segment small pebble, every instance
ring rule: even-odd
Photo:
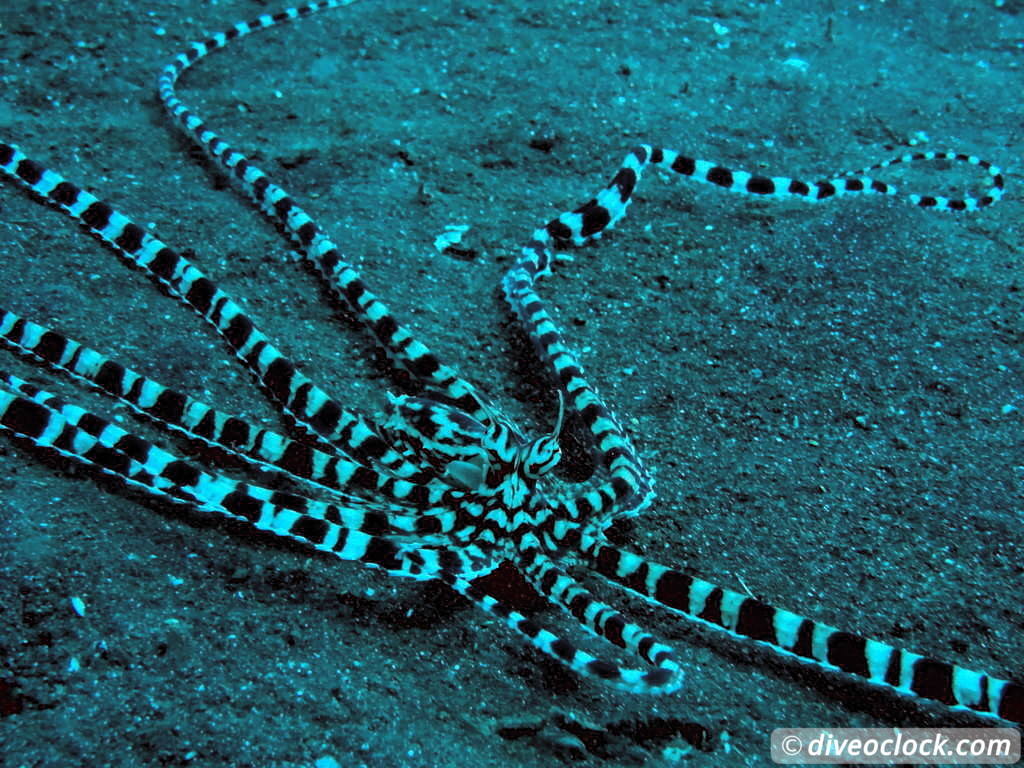
[[[80,617],[84,617],[86,612],[86,606],[84,601],[79,596],[72,596],[70,599],[70,604],[75,613]]]

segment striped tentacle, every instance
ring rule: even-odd
[[[421,382],[429,390],[458,405],[463,410],[486,423],[488,416],[474,387],[436,357],[425,345],[415,339],[409,329],[400,323],[383,302],[372,293],[355,268],[344,259],[339,249],[296,201],[244,155],[215,133],[198,114],[179,99],[175,90],[176,81],[191,66],[206,55],[245,35],[323,10],[347,5],[355,0],[325,0],[240,23],[201,42],[194,42],[163,69],[158,81],[159,95],[166,109],[185,131],[227,174],[262,211],[289,235],[304,258],[316,268],[329,288],[374,335],[395,363]]]
[[[420,537],[407,539],[385,536],[341,524],[350,520],[348,513],[358,514],[361,527],[376,531],[359,508],[346,511],[346,517],[336,517],[337,505],[326,505],[327,511],[318,515],[314,503],[301,497],[287,498],[288,506],[277,503],[285,495],[246,485],[229,492],[223,478],[202,472],[139,439],[117,434],[117,428],[107,423],[93,425],[102,438],[68,422],[61,414],[41,403],[0,386],[0,428],[82,463],[91,465],[143,491],[249,523],[256,529],[292,540],[343,559],[382,569],[396,575],[420,579],[438,578],[524,637],[535,647],[580,675],[597,678],[618,688],[636,693],[657,693],[677,690],[682,679],[678,669],[662,659],[662,666],[652,670],[634,670],[591,656],[505,605],[462,576],[479,576],[495,565],[482,555],[474,559],[471,551],[425,546]],[[114,439],[117,448],[105,444]],[[128,446],[129,438],[137,444]]]
[[[648,164],[657,166],[698,182],[749,195],[817,202],[835,197],[862,194],[898,195],[909,204],[934,210],[975,211],[1001,199],[1004,183],[1001,169],[973,155],[951,152],[923,152],[909,154],[828,180],[810,183],[786,177],[770,177],[727,168],[709,161],[691,158],[672,150],[641,145],[631,150],[610,182],[597,195],[570,212],[561,214],[535,233],[523,251],[521,260],[504,276],[505,295],[538,350],[539,356],[551,366],[574,411],[586,422],[595,440],[600,462],[618,462],[627,485],[637,476],[645,477],[627,437],[584,377],[581,369],[533,288],[535,280],[548,274],[557,258],[553,248],[558,245],[583,245],[602,236],[624,216],[636,186]],[[918,194],[900,195],[896,187],[865,175],[901,163],[938,160],[963,162],[985,170],[992,185],[981,197],[953,198]],[[634,512],[650,500],[639,487],[632,489],[632,504],[621,505],[619,497],[602,486],[601,492],[566,502],[561,513],[577,519],[593,515],[596,503],[598,515]]]
[[[979,167],[989,175],[992,186],[978,198],[966,197],[958,199],[935,195],[909,194],[905,198],[911,205],[943,211],[962,212],[972,212],[995,203],[1002,198],[1004,190],[1004,178],[1000,168],[976,156],[951,151],[941,152],[929,151],[909,153],[851,172],[840,174],[844,182],[849,178],[863,177],[876,171],[886,169],[894,165],[925,161],[939,161],[962,162]],[[877,183],[868,178],[861,178],[861,183]]]
[[[839,670],[902,693],[1018,723],[1024,722],[1024,686],[868,639],[766,604],[756,599],[661,565],[598,540],[585,538],[581,546],[587,559],[600,574],[612,582],[694,620],[758,642],[778,652],[831,669]]]
[[[625,214],[635,188],[647,166],[652,165],[696,182],[751,196],[787,200],[818,202],[838,197],[869,194],[896,196],[914,206],[956,212],[971,212],[995,203],[1003,196],[1004,179],[1000,168],[975,156],[953,152],[922,152],[908,154],[870,166],[859,171],[838,174],[833,178],[815,182],[807,182],[787,177],[771,177],[728,168],[714,162],[692,158],[669,149],[640,145],[631,150],[612,179],[597,195],[570,212],[564,213],[549,222],[542,232],[534,234],[542,247],[530,249],[524,254],[537,268],[538,277],[549,274],[552,259],[547,249],[551,244],[579,246],[600,238],[603,233],[613,228]],[[987,173],[992,186],[979,197],[948,198],[935,195],[903,194],[894,186],[866,175],[872,171],[885,169],[897,164],[934,160],[961,162],[979,167]]]
[[[219,449],[259,467],[282,472],[300,482],[315,485],[327,491],[365,495],[379,494],[397,502],[423,510],[457,502],[464,494],[439,481],[412,483],[356,462],[342,454],[322,451],[310,445],[290,439],[268,429],[256,427],[239,418],[219,411],[204,403],[150,379],[47,327],[25,320],[12,312],[0,309],[0,340],[16,350],[103,391],[120,400],[139,413],[188,438]]]
[[[90,431],[71,423],[46,404],[60,404],[54,396],[39,392],[28,398],[0,385],[0,428],[44,448],[110,475],[145,493],[250,524],[253,528],[291,540],[342,559],[384,570],[394,575],[422,580],[435,578],[442,569],[475,577],[495,567],[483,553],[431,544],[421,535],[382,535],[382,531],[393,529],[390,516],[386,524],[377,514],[366,514],[366,506],[342,507],[231,481],[222,476],[204,473],[129,434],[116,438],[117,428],[88,413],[81,414],[82,421],[90,421]],[[141,449],[139,460],[128,455]],[[62,404],[70,412],[82,409]],[[116,447],[106,444],[112,439],[118,439]],[[16,378],[4,375],[5,384]]]
[[[532,268],[528,256],[505,275],[503,282],[506,300],[518,317],[524,330],[531,339],[539,356],[551,366],[566,400],[568,410],[576,414],[592,436],[596,463],[606,468],[611,478],[574,499],[556,502],[556,515],[573,519],[609,519],[615,515],[628,513],[637,514],[653,500],[651,481],[636,453],[629,438],[601,397],[585,377],[583,369],[574,353],[570,350],[534,288],[534,279],[540,271]],[[548,249],[535,239],[524,250],[530,252],[537,247]],[[551,259],[549,252],[542,258]]]
[[[390,448],[363,416],[346,410],[298,370],[295,364],[282,354],[244,313],[241,307],[184,257],[107,204],[32,160],[10,145],[0,142],[0,171],[24,185],[45,201],[51,202],[81,222],[131,263],[144,269],[176,296],[195,310],[221,334],[238,357],[255,375],[266,390],[299,425],[367,467],[379,465],[395,475],[417,483],[427,480],[421,469]]]
[[[253,524],[257,528],[325,550],[342,557],[418,579],[433,578],[442,568],[470,579],[485,575],[501,563],[489,550],[476,545],[453,545],[448,535],[453,529],[454,513],[442,510],[432,516],[436,524],[425,528],[428,513],[409,514],[402,508],[354,498],[351,504],[324,502],[303,495],[271,490],[197,468],[165,450],[14,375],[0,370],[0,392],[13,401],[0,406],[0,427],[69,458],[98,469],[148,493]],[[343,546],[339,538],[353,533],[364,535],[348,539]],[[355,556],[364,543],[369,554]],[[335,549],[328,549],[323,543],[333,541]],[[334,530],[338,525],[346,529],[338,534]]]
[[[535,289],[536,280],[551,273],[551,268],[556,258],[553,247],[564,238],[556,239],[555,234],[564,235],[561,223],[567,217],[581,236],[599,237],[601,229],[592,221],[585,222],[579,212],[582,207],[575,212],[564,214],[533,233],[533,237],[522,250],[520,261],[507,272],[503,279],[505,298],[532,342],[540,359],[549,365],[571,411],[585,424],[593,440],[596,463],[605,466],[610,475],[610,480],[573,499],[556,503],[556,516],[573,519],[608,520],[620,514],[637,514],[649,505],[654,497],[650,479],[628,437],[610,409],[587,379],[575,354],[571,351]],[[612,187],[618,194],[619,205],[614,210],[617,219],[623,216],[634,186],[643,170],[644,160],[632,153],[627,159],[625,171],[621,170],[598,198],[610,197]],[[613,226],[614,222],[609,216],[601,227]]]
[[[677,687],[682,685],[682,674],[674,649],[662,643],[635,623],[629,622],[617,611],[595,597],[535,546],[526,542],[521,545],[522,554],[515,562],[529,582],[540,594],[561,607],[572,616],[586,629],[610,643],[637,655],[647,663],[657,668],[667,670],[676,681]]]
[[[539,357],[549,365],[571,411],[583,422],[592,437],[596,462],[608,470],[610,479],[577,498],[558,503],[556,515],[574,519],[605,520],[621,514],[637,514],[654,500],[651,482],[628,437],[607,405],[586,378],[576,355],[571,351],[535,289],[535,280],[550,273],[555,258],[553,230],[563,234],[554,224],[570,214],[565,214],[536,232],[523,250],[520,261],[507,272],[503,280],[505,298],[533,343]],[[620,195],[619,219],[623,215],[636,181],[644,165],[632,155],[626,159],[634,178],[629,189],[618,187],[626,182],[621,170],[613,184]],[[572,220],[580,232],[584,231],[581,221]],[[591,236],[600,236],[588,226],[585,231]]]
[[[259,529],[349,561],[357,562],[401,576],[421,579],[438,578],[524,637],[535,647],[583,676],[595,677],[620,688],[641,694],[675,690],[679,678],[664,667],[648,671],[627,669],[588,654],[506,606],[463,577],[463,573],[474,576],[487,572],[486,558],[475,559],[468,551],[424,546],[421,538],[412,538],[404,545],[400,539],[345,526],[331,515],[315,516],[273,502],[282,496],[271,491],[266,499],[259,496],[263,490],[249,485],[225,496],[222,482],[174,458],[167,463],[144,441],[130,448],[121,436],[118,449],[105,445],[102,439],[72,424],[46,405],[0,387],[0,427],[41,447],[93,467],[147,493],[246,522]],[[113,425],[95,425],[101,435]],[[142,448],[139,460],[128,456]]]
[[[98,468],[154,495],[166,496],[202,509],[237,518],[256,519],[265,505],[303,516],[306,527],[325,521],[365,533],[399,538],[419,534],[421,516],[396,506],[352,498],[328,502],[312,499],[303,495],[269,489],[235,480],[225,475],[206,471],[90,412],[6,372],[0,371],[0,388],[11,398],[18,398],[26,402],[12,404],[1,426],[43,448],[56,450],[64,456]],[[430,542],[429,535],[409,540]],[[271,514],[278,519],[283,514],[275,511]]]
[[[395,536],[416,535],[415,543],[426,548],[453,545],[466,548],[466,543],[478,538],[476,521],[481,515],[470,503],[451,508],[443,506],[420,508],[368,499],[343,492],[335,495],[345,513],[344,525],[361,531]],[[144,466],[153,478],[152,482],[163,487],[177,487],[178,481],[170,478],[181,473],[184,463],[166,451],[75,405],[66,403],[54,395],[18,377],[0,370],[0,385],[12,393],[32,400],[56,412],[70,425],[84,430],[99,440],[103,447],[117,451],[137,460],[145,456]],[[335,503],[313,499],[302,494],[266,490],[222,475],[210,475],[218,478],[217,486],[223,489],[220,496],[232,498],[239,505],[247,503],[246,497],[250,497],[252,503],[262,503],[272,496],[277,503],[313,518],[332,520],[340,515]],[[465,565],[467,573],[478,575],[494,568],[496,563],[485,568],[479,563],[484,556],[470,544],[466,558],[445,561],[443,566],[452,569],[454,561]],[[167,473],[153,471],[157,467],[172,467]]]
[[[668,693],[678,690],[682,683],[682,676],[677,667],[663,666],[648,670],[626,668],[607,660],[599,658],[577,648],[570,642],[552,633],[488,594],[476,583],[468,581],[457,574],[447,571],[438,574],[439,579],[474,603],[487,613],[496,617],[542,652],[581,676],[597,679],[616,688],[633,693],[647,694]]]

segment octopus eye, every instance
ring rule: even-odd
[[[527,477],[533,479],[538,479],[552,470],[560,461],[561,453],[557,438],[553,436],[545,436],[531,443],[527,448],[521,464],[523,474]]]
[[[521,457],[521,470],[524,476],[533,479],[538,479],[549,472],[560,462],[561,452],[558,440],[565,421],[565,397],[559,390],[559,411],[557,421],[553,432],[549,435],[539,438],[524,448]]]

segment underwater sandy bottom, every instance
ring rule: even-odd
[[[794,4],[366,2],[257,35],[212,56],[183,78],[180,95],[296,197],[330,231],[376,292],[441,356],[532,431],[551,429],[556,397],[500,301],[498,281],[533,228],[599,189],[632,144],[648,141],[735,167],[812,180],[892,155],[889,146],[925,131],[934,149],[960,148],[1009,167],[1009,200],[973,218],[934,215],[878,198],[785,206],[646,177],[624,223],[540,288],[592,378],[628,428],[657,479],[658,501],[646,515],[615,528],[615,541],[818,620],[1000,676],[1022,677],[1022,401],[1019,117],[1009,93],[1020,86],[1022,23],[1019,4]],[[795,665],[607,590],[601,593],[678,648],[689,678],[681,694],[653,699],[622,694],[571,677],[478,611],[435,585],[403,581],[305,553],[234,527],[137,498],[1,440],[0,747],[10,765],[165,765],[342,766],[767,765],[769,732],[777,726],[934,725],[977,722]],[[284,240],[201,160],[163,115],[153,92],[156,70],[188,41],[275,8],[261,3],[10,3],[0,9],[0,133],[34,157],[104,197],[196,259],[309,374],[347,403],[373,415],[393,384],[367,337],[331,308],[315,278],[291,260]],[[62,217],[5,182],[0,198],[0,299],[14,311],[50,325],[164,382],[254,420],[281,422],[214,333]],[[156,436],[116,406],[4,354],[3,365]],[[924,169],[886,179],[928,191],[953,191],[984,180],[961,169]],[[509,583],[508,597],[592,649],[606,649]],[[448,224],[468,224],[465,258],[437,253],[432,243]],[[581,482],[589,469],[577,453],[565,468],[565,482]]]

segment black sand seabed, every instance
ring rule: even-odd
[[[766,203],[646,177],[622,226],[542,286],[589,372],[630,429],[658,480],[659,502],[617,536],[654,557],[824,621],[1001,676],[1024,677],[1022,486],[1022,263],[1018,167],[1024,26],[1021,4],[962,3],[366,2],[252,37],[204,62],[182,82],[182,96],[296,196],[335,237],[381,296],[438,352],[534,431],[554,423],[554,399],[500,303],[497,282],[531,229],[599,189],[631,145],[647,141],[738,167],[811,179],[891,155],[884,147],[925,131],[935,147],[973,151],[1011,169],[1009,200],[972,218],[930,214],[881,198],[807,206]],[[975,720],[852,685],[607,593],[678,648],[689,674],[685,691],[661,699],[623,695],[569,676],[475,609],[432,585],[402,582],[134,498],[2,440],[0,752],[6,765],[499,766],[560,764],[733,766],[768,764],[768,736],[775,726],[975,724]],[[188,41],[276,7],[253,2],[6,2],[0,10],[0,131],[40,161],[87,185],[195,257],[313,375],[345,402],[373,414],[390,384],[366,336],[333,315],[315,278],[291,262],[284,241],[193,152],[159,108],[152,86],[157,68]],[[210,330],[62,217],[5,183],[0,197],[2,302],[162,380],[253,419],[277,423],[274,412]],[[932,169],[891,177],[932,192],[977,186],[980,174]],[[61,383],[5,353],[3,365],[122,418],[127,410]],[[435,252],[432,241],[449,224],[469,224],[467,260]],[[566,632],[572,625],[527,599],[519,604]]]

